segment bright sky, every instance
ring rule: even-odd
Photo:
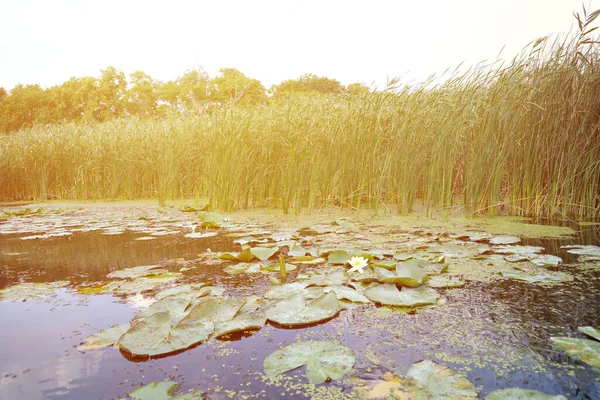
[[[388,78],[401,77],[404,82],[420,82],[433,73],[439,73],[462,62],[469,66],[485,60],[494,60],[504,46],[503,56],[511,60],[525,45],[541,36],[569,31],[574,25],[573,11],[582,12],[582,0],[359,0],[332,1],[322,0],[163,1],[113,0],[7,0],[0,2],[0,87],[10,89],[18,83],[48,86],[59,84],[74,76],[100,76],[100,70],[112,65],[128,74],[135,70],[141,70],[158,80],[171,80],[200,65],[213,77],[224,67],[237,68],[249,77],[259,79],[266,87],[309,73],[336,79],[345,84],[359,82],[382,87]],[[584,0],[587,8],[593,11],[600,0]]]

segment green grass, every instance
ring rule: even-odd
[[[587,34],[568,39],[536,43],[510,64],[476,68],[438,85],[404,86],[360,96],[300,97],[247,108],[234,108],[207,115],[180,115],[148,119],[127,118],[98,124],[40,126],[0,138],[0,201],[63,199],[121,199],[154,198],[160,200],[208,197],[212,205],[225,211],[249,207],[281,207],[286,213],[329,205],[376,209],[396,205],[400,213],[408,213],[419,198],[429,210],[448,210],[460,204],[471,213],[509,212],[513,215],[599,217],[600,209],[600,67],[596,43],[587,43]]]

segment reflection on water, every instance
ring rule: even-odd
[[[20,303],[0,303],[0,313],[2,317],[0,363],[0,399],[86,399],[123,397],[134,388],[152,381],[173,380],[181,384],[183,391],[194,388],[208,390],[210,398],[240,397],[245,394],[259,395],[265,398],[280,398],[283,393],[292,398],[304,398],[303,371],[295,371],[282,378],[283,386],[271,385],[261,376],[262,360],[281,345],[307,339],[336,339],[353,349],[357,358],[356,369],[374,367],[403,374],[413,362],[431,359],[467,373],[467,377],[482,389],[482,397],[493,389],[516,386],[563,394],[575,399],[600,399],[600,373],[554,349],[549,343],[549,336],[579,336],[576,332],[578,325],[600,326],[600,271],[579,271],[578,265],[563,265],[549,269],[568,272],[577,277],[574,281],[548,287],[507,280],[484,283],[469,282],[464,288],[441,290],[448,299],[447,305],[415,314],[400,313],[385,307],[370,306],[341,312],[337,317],[323,324],[287,330],[270,324],[254,335],[240,334],[225,340],[213,340],[177,354],[157,359],[133,360],[111,348],[80,353],[75,349],[87,336],[112,325],[128,322],[148,298],[139,294],[129,299],[108,294],[87,296],[77,294],[73,286],[44,301],[31,301]],[[71,236],[34,240],[21,240],[22,233],[0,236],[0,287],[24,281],[52,281],[68,279],[76,283],[104,280],[109,271],[140,265],[162,263],[174,271],[180,268],[165,261],[180,258],[194,260],[209,248],[214,251],[232,251],[233,239],[222,235],[201,239],[187,239],[181,234],[164,236],[148,241],[135,241],[143,234],[127,231],[119,235],[103,235],[97,232],[79,232]],[[227,287],[230,294],[262,294],[269,283],[263,274],[226,275],[220,265],[206,265],[198,260],[184,276],[185,281],[209,281]],[[523,242],[546,247],[546,253],[558,255],[568,262],[576,260],[559,247],[568,244],[598,244],[598,229],[594,227],[584,238]],[[350,390],[341,381],[324,384]]]
[[[147,241],[133,240],[143,235],[127,231],[118,235],[105,235],[94,232],[84,232],[65,237],[57,237],[40,240],[21,240],[22,235],[10,235],[0,236],[0,265],[2,269],[0,276],[0,288],[18,282],[20,277],[29,281],[46,282],[69,279],[93,281],[104,280],[109,271],[142,265],[149,265],[179,258],[195,259],[209,248],[213,251],[224,251],[232,247],[232,238],[219,236],[203,239],[188,239],[181,235],[171,235]]]

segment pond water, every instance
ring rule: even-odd
[[[573,278],[548,285],[504,278],[497,273],[507,262],[496,260],[495,266],[473,253],[455,254],[440,245],[463,246],[470,251],[477,246],[489,246],[476,254],[493,254],[494,247],[486,241],[472,242],[459,232],[394,231],[389,228],[347,219],[327,222],[300,229],[254,223],[228,222],[211,237],[186,237],[198,223],[197,213],[183,213],[176,209],[159,211],[135,209],[118,210],[82,209],[10,217],[0,222],[0,289],[27,282],[70,281],[43,298],[17,302],[0,301],[0,399],[101,399],[126,398],[129,391],[154,381],[177,381],[182,390],[203,389],[205,398],[352,398],[356,396],[351,379],[332,380],[316,386],[308,383],[302,367],[275,378],[263,375],[263,359],[284,345],[307,340],[337,340],[354,351],[356,362],[348,376],[376,379],[389,370],[401,376],[417,361],[432,360],[462,373],[477,387],[481,398],[495,389],[513,387],[530,388],[550,394],[561,394],[570,399],[600,399],[600,371],[570,357],[549,342],[552,336],[585,337],[576,330],[582,326],[600,327],[600,263],[596,260],[584,262],[562,245],[600,245],[599,225],[580,227],[575,235],[559,239],[522,239],[519,245],[544,246],[544,254],[562,257],[563,263],[542,267],[550,272],[563,272]],[[291,241],[306,247],[380,249],[423,257],[427,251],[443,255],[451,273],[463,276],[467,284],[456,288],[436,288],[446,301],[432,308],[408,309],[370,304],[340,311],[335,317],[324,322],[294,328],[269,322],[257,332],[236,333],[222,339],[211,339],[186,350],[154,358],[133,357],[125,351],[110,347],[82,352],[76,350],[88,336],[114,325],[128,323],[138,312],[145,310],[158,289],[126,294],[81,292],[80,287],[93,287],[108,281],[109,272],[137,266],[158,264],[172,272],[183,271],[177,281],[164,287],[189,283],[207,282],[225,289],[228,296],[264,295],[279,273],[227,274],[223,268],[235,264],[215,257],[220,252],[240,251],[239,239],[249,236],[276,244],[287,259]],[[328,270],[329,264],[299,265],[297,270],[288,272],[287,282],[295,282],[297,275]]]

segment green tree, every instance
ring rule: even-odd
[[[127,83],[125,75],[121,70],[118,70],[114,67],[110,66],[100,72],[103,74],[98,82],[98,88],[99,100],[97,109],[94,112],[94,118],[101,121],[107,120],[124,114],[125,98],[127,90]]]
[[[158,94],[157,83],[147,74],[141,71],[135,71],[130,74],[131,86],[126,93],[126,110],[131,115],[139,115],[150,116],[156,111],[158,98]]]
[[[208,101],[208,97],[210,89],[210,80],[208,74],[200,68],[199,69],[189,70],[182,76],[177,78],[176,83],[178,87],[178,100],[188,109],[195,109],[195,104],[204,104]],[[167,89],[174,91],[174,86],[170,85]]]
[[[305,74],[294,80],[287,80],[282,82],[278,85],[273,85],[271,88],[271,92],[276,96],[285,96],[303,94],[303,95],[326,94],[339,94],[344,92],[345,88],[339,81],[325,77],[321,77],[308,73],[310,74]]]
[[[370,91],[369,87],[361,83],[351,83],[353,84],[349,84],[346,88],[347,93],[351,94],[352,95],[364,95],[369,93]]]
[[[266,100],[266,90],[259,80],[249,78],[235,68],[224,68],[219,71],[220,75],[211,80],[212,86],[212,90],[210,94],[210,100],[226,104],[257,104]]]
[[[0,102],[0,130],[7,132],[17,131],[24,127],[31,126],[36,123],[40,123],[40,117],[47,106],[47,99],[43,89],[38,85],[30,85],[24,86],[20,84],[12,88],[9,95],[5,96],[2,102]]]

